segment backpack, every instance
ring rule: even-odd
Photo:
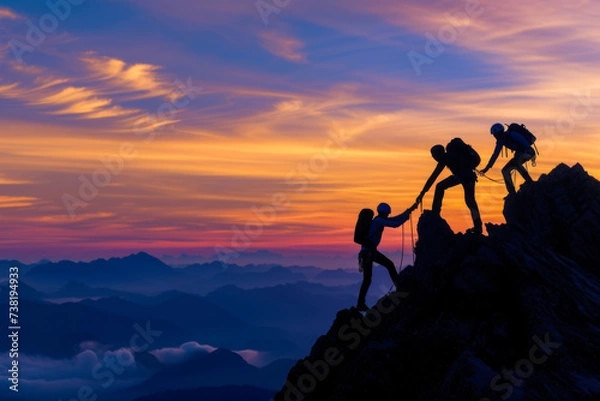
[[[370,226],[375,214],[372,209],[365,208],[360,211],[356,224],[354,234],[354,242],[358,244],[363,246],[372,247],[372,246],[368,238]]]
[[[506,132],[512,132],[517,134],[523,137],[527,142],[531,146],[535,149],[535,153],[539,155],[539,152],[536,145],[535,146],[536,136],[532,132],[528,130],[524,124],[513,123],[508,126],[505,133],[501,133],[502,137],[500,138],[495,135],[496,139],[503,139]]]
[[[516,133],[520,135],[525,138],[530,145],[534,145],[534,144],[536,140],[537,139],[535,135],[528,130],[524,124],[513,123],[508,126],[508,127],[506,131],[508,132],[508,131]]]
[[[471,146],[467,144],[460,138],[455,138],[446,145],[446,151],[448,160],[447,165],[451,170],[455,169],[466,168],[473,170],[481,163],[481,157]]]

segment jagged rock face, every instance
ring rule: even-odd
[[[581,165],[577,164],[572,169],[562,163],[548,175],[542,175],[535,185],[526,185],[513,197],[505,205],[504,214],[508,224],[518,225],[536,237],[536,242],[549,246],[556,252],[569,258],[581,265],[595,272],[596,276],[600,278],[600,241],[600,228],[598,224],[600,217],[600,187],[597,180],[586,173]]]
[[[515,400],[600,400],[600,199],[600,183],[586,173],[580,165],[572,167],[562,165],[507,199],[504,212],[508,224],[487,226],[489,236],[454,234],[444,219],[425,211],[418,224],[419,237],[415,266],[404,269],[401,274],[402,288],[379,301],[378,305],[364,316],[354,308],[340,311],[328,333],[317,340],[308,357],[296,364],[275,400],[382,400]]]

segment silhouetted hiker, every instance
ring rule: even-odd
[[[355,241],[363,246],[358,256],[359,264],[363,271],[363,279],[358,298],[357,309],[361,311],[366,311],[370,309],[366,304],[366,296],[372,280],[372,267],[374,262],[386,268],[394,284],[398,287],[398,273],[393,262],[383,254],[377,250],[377,246],[380,244],[383,232],[385,227],[397,228],[409,219],[410,213],[418,207],[416,203],[402,214],[390,218],[391,208],[387,203],[380,203],[377,208],[377,216],[373,218],[374,212],[370,209],[363,209],[360,213],[355,232]]]
[[[512,123],[506,131],[501,123],[495,123],[491,128],[491,133],[496,139],[496,145],[493,153],[488,163],[484,169],[479,172],[484,175],[488,170],[492,168],[504,146],[509,149],[515,152],[514,157],[503,167],[502,172],[507,190],[509,194],[513,194],[517,191],[511,177],[512,170],[517,170],[528,183],[533,181],[523,164],[530,160],[535,160],[536,153],[532,146],[535,141],[535,136],[522,125]]]
[[[482,223],[477,203],[475,197],[475,186],[477,179],[474,169],[478,166],[481,160],[476,151],[470,146],[465,143],[459,138],[454,138],[445,148],[441,145],[436,145],[431,148],[431,152],[432,156],[438,163],[416,200],[417,203],[421,203],[423,197],[429,190],[437,178],[446,166],[449,168],[453,175],[443,180],[437,184],[432,205],[432,211],[438,214],[441,213],[442,202],[445,190],[459,184],[463,186],[466,204],[470,210],[474,225],[468,232],[482,234]]]

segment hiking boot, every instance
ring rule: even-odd
[[[356,308],[360,311],[362,312],[366,312],[370,310],[370,308],[364,303],[359,303]]]

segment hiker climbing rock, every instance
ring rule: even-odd
[[[445,149],[443,145],[436,145],[431,148],[431,155],[438,163],[416,200],[417,204],[422,202],[423,197],[429,190],[444,168],[448,167],[453,174],[437,184],[431,211],[440,215],[444,193],[446,189],[459,185],[463,186],[466,204],[470,210],[474,226],[468,232],[482,234],[482,222],[475,196],[475,185],[477,181],[477,176],[474,171],[481,161],[480,157],[474,149],[459,138],[455,138],[448,144]]]
[[[360,269],[363,271],[363,281],[360,289],[357,306],[360,311],[366,311],[370,309],[366,304],[366,295],[370,286],[372,278],[372,267],[374,262],[386,268],[394,284],[398,287],[398,273],[393,262],[383,254],[376,249],[380,243],[385,226],[395,228],[399,227],[409,219],[410,213],[416,209],[418,205],[416,203],[403,213],[393,217],[388,217],[391,213],[391,207],[386,203],[380,203],[377,208],[378,215],[373,219],[374,213],[371,209],[363,209],[359,215],[355,230],[354,241],[362,246],[358,256]]]
[[[507,190],[510,195],[516,192],[514,183],[511,177],[512,170],[517,170],[527,183],[534,182],[526,169],[523,165],[530,160],[535,164],[536,152],[533,147],[536,137],[523,125],[514,123],[508,126],[506,132],[502,123],[495,123],[491,128],[491,133],[496,139],[496,145],[493,153],[488,163],[484,169],[479,172],[483,175],[492,168],[501,152],[503,147],[505,147],[515,152],[514,157],[503,167],[502,172]]]

